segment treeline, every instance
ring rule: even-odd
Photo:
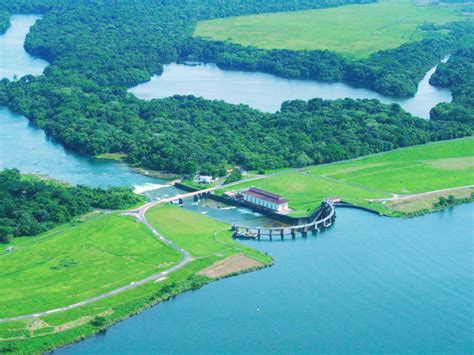
[[[280,0],[263,1],[251,0],[206,0],[181,2],[163,1],[146,2],[106,1],[71,3],[65,0],[36,0],[32,2],[14,0],[3,5],[4,9],[11,11],[47,12],[46,16],[33,27],[24,46],[30,53],[48,60],[54,67],[63,71],[73,71],[101,85],[129,87],[147,80],[154,74],[162,72],[162,64],[180,60],[191,59],[217,63],[221,68],[261,71],[289,78],[312,79],[327,81],[345,81],[357,86],[365,87],[386,95],[397,97],[407,97],[415,95],[418,82],[428,70],[436,64],[463,40],[462,27],[454,29],[455,33],[443,35],[439,26],[425,26],[433,38],[407,44],[395,49],[377,52],[366,59],[351,61],[334,52],[318,51],[267,50],[227,43],[206,41],[193,38],[192,34],[198,20],[275,11],[290,11],[341,5],[351,3],[365,3],[373,1],[359,0],[296,0],[291,2]]]
[[[281,111],[274,114],[264,113],[242,105],[233,105],[218,101],[211,101],[188,96],[178,96],[161,100],[143,101],[124,91],[94,88],[85,84],[83,88],[59,89],[51,78],[27,76],[15,82],[2,81],[0,87],[0,102],[9,102],[12,108],[28,117],[46,132],[74,150],[92,156],[108,152],[126,153],[128,163],[153,169],[188,174],[196,172],[200,167],[211,164],[218,168],[238,165],[248,169],[266,169],[324,163],[340,160],[436,140],[460,137],[471,134],[471,130],[461,122],[429,121],[413,117],[396,105],[385,105],[375,100],[354,100],[350,99],[331,101],[315,99],[308,102],[294,101],[283,104]]]
[[[125,153],[129,163],[153,169],[181,173],[192,173],[208,163],[220,170],[226,166],[239,165],[248,169],[263,169],[324,163],[436,140],[454,138],[472,134],[471,128],[463,122],[437,121],[430,122],[414,118],[395,105],[388,106],[372,100],[351,100],[296,102],[286,103],[277,114],[266,114],[246,107],[188,97],[178,97],[148,102],[137,99],[125,91],[127,87],[148,79],[153,73],[160,72],[163,63],[188,58],[209,59],[229,68],[244,66],[245,70],[269,71],[282,76],[334,81],[343,79],[387,93],[407,95],[417,89],[415,84],[426,71],[460,42],[464,42],[467,25],[453,27],[451,33],[375,54],[366,60],[348,63],[337,54],[325,51],[271,51],[193,39],[192,35],[196,21],[200,19],[268,11],[278,11],[337,5],[349,2],[340,0],[297,0],[293,1],[275,0],[265,2],[254,0],[191,0],[183,2],[165,1],[102,1],[69,3],[65,0],[12,0],[1,4],[8,11],[27,9],[48,11],[32,28],[24,44],[28,51],[50,61],[43,75],[38,77],[26,76],[14,82],[5,79],[0,82],[0,102],[27,117],[50,135],[75,151],[92,156],[103,153]]]
[[[367,58],[356,60],[349,60],[334,52],[329,51],[315,50],[294,51],[290,50],[267,50],[225,42],[209,41],[197,38],[191,38],[181,50],[180,55],[181,60],[196,60],[215,63],[223,69],[234,69],[265,72],[288,78],[303,79],[312,79],[322,81],[344,81],[358,87],[364,87],[385,95],[395,97],[410,97],[416,94],[418,84],[430,68],[439,63],[441,59],[453,51],[465,46],[465,42],[472,40],[473,25],[472,21],[466,21],[441,25],[427,24],[421,27],[428,33],[429,37],[420,41],[407,43],[397,48],[375,52]]]
[[[249,71],[256,71],[270,73],[282,77],[296,79],[310,79],[329,82],[342,81],[348,66],[348,64],[344,58],[335,52],[315,50],[298,51],[279,49],[270,50],[262,49],[250,46],[243,46],[238,44],[216,41],[209,41],[197,38],[192,38],[181,49],[180,56],[180,60],[209,62],[216,63],[221,69],[229,69]]]
[[[82,186],[73,187],[53,181],[41,179],[37,177],[21,175],[17,169],[5,169],[0,172],[0,242],[9,242],[12,237],[35,235],[46,231],[58,225],[71,221],[74,217],[88,212],[93,208],[116,209],[126,208],[141,201],[141,196],[134,194],[130,188],[114,187],[106,190],[99,188],[93,188]]]
[[[437,105],[431,112],[431,117],[433,120],[456,121],[466,123],[474,128],[474,43],[470,46],[456,51],[450,58],[446,64],[440,64],[435,73],[431,78],[430,82],[434,85],[449,88],[452,92],[454,100],[450,103],[445,103]]]
[[[419,82],[432,67],[439,63],[441,59],[450,53],[450,52],[463,37],[462,30],[455,34],[422,40],[418,42],[404,44],[398,48],[376,52],[369,56],[367,59],[359,60],[348,65],[344,78],[346,81],[355,85],[365,87],[385,95],[395,97],[410,97],[416,94]]]
[[[180,2],[167,0],[159,1],[116,1],[72,2],[65,0],[36,0],[32,2],[21,0],[14,0],[0,4],[0,8],[13,12],[41,12],[46,13],[43,19],[33,26],[25,42],[25,47],[28,52],[47,60],[57,69],[64,71],[73,71],[101,85],[129,87],[147,80],[155,73],[161,73],[162,64],[179,60],[179,51],[192,38],[192,34],[198,20],[227,16],[231,16],[274,11],[286,11],[335,6],[344,4],[372,2],[374,0],[295,0],[290,2],[282,0],[259,1],[255,0],[197,0]]]
[[[9,27],[10,25],[10,16],[8,12],[4,11],[0,11],[0,34],[4,34]]]

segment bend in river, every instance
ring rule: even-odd
[[[128,165],[110,161],[102,161],[85,157],[69,151],[60,144],[47,137],[43,131],[35,127],[24,117],[15,113],[4,107],[0,107],[0,169],[7,168],[18,168],[23,172],[44,175],[73,184],[83,184],[93,186],[133,186],[139,191],[166,186],[164,180],[146,177],[136,173]],[[11,26],[4,35],[0,36],[0,46],[2,50],[0,72],[0,77],[6,77],[12,79],[15,74],[19,77],[29,74],[40,75],[48,64],[47,62],[30,56],[23,48],[24,39],[29,29],[40,16],[31,15],[12,15],[11,20]],[[174,188],[168,187],[160,190],[160,194],[170,195],[176,193]]]
[[[209,99],[223,100],[234,104],[245,104],[266,112],[276,112],[284,101],[297,99],[308,100],[313,98],[334,99],[348,98],[359,99],[377,99],[385,104],[397,103],[412,115],[428,119],[430,110],[440,102],[450,102],[452,98],[451,93],[448,89],[434,87],[429,84],[429,79],[436,70],[436,66],[428,72],[419,84],[415,97],[406,99],[398,99],[387,97],[366,89],[352,87],[344,83],[326,83],[307,80],[285,79],[269,74],[255,72],[233,71],[219,69],[215,64],[186,65],[182,64],[170,64],[164,66],[164,71],[162,75],[155,75],[148,81],[128,90],[139,98],[147,100],[167,97],[175,95],[191,95],[203,97]]]
[[[395,352],[472,352],[473,289],[472,258],[472,223],[473,205],[465,205],[444,212],[407,220],[382,218],[356,210],[340,210],[338,221],[333,228],[314,237],[292,241],[265,243],[245,242],[272,255],[276,261],[275,266],[261,271],[223,280],[163,303],[109,329],[106,334],[60,350],[56,353],[219,352],[345,352],[349,347],[356,352],[385,352],[388,348]],[[139,185],[143,190],[163,182],[139,175],[123,164],[93,160],[73,154],[46,137],[44,132],[34,127],[23,117],[1,107],[0,112],[0,168],[17,167],[26,172],[45,174],[69,182],[99,186],[116,185]],[[248,215],[246,211],[214,205],[207,200],[194,205],[192,201],[185,201],[185,207],[221,220],[238,222],[238,213]],[[232,90],[239,88],[251,90],[265,74],[245,73],[237,87],[216,87],[230,97],[231,93],[261,100],[262,106],[274,104],[269,96]],[[19,71],[14,57],[2,56],[2,76],[35,73],[27,65]],[[260,86],[271,90],[271,95],[277,95],[278,82],[286,82],[289,88],[294,84],[298,98],[306,98],[297,92],[302,84],[277,78],[272,87],[267,82]],[[10,31],[17,29],[22,22],[24,35],[32,23],[19,21],[23,16],[13,16]],[[2,48],[23,48],[23,38],[14,42],[2,42]],[[262,223],[259,216],[243,217],[249,224]],[[160,197],[161,189],[148,192],[151,198]],[[204,66],[195,68],[217,70],[211,66]],[[197,80],[192,87],[197,90],[201,84]],[[34,68],[43,71],[44,63]],[[185,82],[192,79],[184,75]]]

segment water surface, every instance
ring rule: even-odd
[[[248,242],[247,244],[269,253],[276,259],[273,267],[210,284],[199,290],[181,295],[170,301],[162,303],[110,328],[105,335],[98,336],[59,350],[58,354],[99,353],[103,354],[162,353],[305,353],[313,352],[338,353],[356,352],[363,353],[383,352],[404,353],[473,353],[472,327],[474,316],[473,291],[474,279],[472,265],[474,256],[472,238],[474,205],[465,205],[443,212],[413,219],[395,219],[383,218],[361,211],[339,209],[337,221],[333,228],[321,234],[303,239],[268,242]]]
[[[131,186],[140,191],[152,188],[160,188],[156,195],[164,194],[168,195],[175,194],[179,190],[167,186],[164,180],[147,177],[136,173],[125,164],[109,161],[103,161],[92,159],[76,154],[50,139],[42,130],[35,127],[23,116],[16,114],[5,107],[0,107],[0,169],[7,168],[17,168],[26,173],[32,173],[46,176],[73,184],[83,184],[93,186]],[[11,20],[11,25],[5,34],[0,36],[1,61],[0,70],[0,76],[12,79],[15,74],[19,77],[29,74],[40,75],[48,63],[40,59],[34,58],[27,53],[23,47],[24,40],[30,28],[40,17],[31,15],[12,15]]]
[[[308,100],[313,98],[334,99],[348,98],[359,99],[377,99],[384,103],[397,103],[413,115],[428,119],[430,110],[439,103],[451,101],[452,97],[448,89],[434,87],[429,84],[429,79],[434,72],[436,68],[430,70],[419,84],[418,90],[415,97],[407,99],[397,99],[384,96],[370,90],[361,88],[355,88],[343,83],[325,83],[307,80],[285,79],[273,75],[256,72],[252,72],[221,70],[214,64],[191,65],[179,64],[164,65],[164,74],[153,76],[150,81],[140,84],[129,91],[139,98],[147,100],[167,97],[175,95],[191,95],[220,100],[235,104],[245,104],[266,112],[275,112],[280,109],[282,102],[295,99]]]
[[[0,35],[0,78],[7,78],[12,80],[15,76],[19,78],[28,74],[35,75],[41,75],[48,62],[41,59],[32,57],[24,50],[23,45],[26,36],[30,28],[41,16],[32,15],[12,15],[10,20],[11,25],[7,30],[4,35]]]
[[[109,329],[105,336],[95,337],[58,351],[58,353],[160,353],[183,352],[189,353],[322,352],[419,352],[472,353],[473,291],[473,269],[472,218],[474,206],[468,205],[433,215],[407,220],[382,218],[356,210],[339,210],[336,225],[324,233],[304,239],[247,243],[275,257],[275,267],[218,282],[163,303]],[[69,182],[99,186],[120,185],[137,186],[142,192],[164,182],[139,175],[124,164],[94,160],[72,153],[30,124],[27,119],[0,107],[0,168],[16,167],[25,172],[43,174]],[[257,91],[247,94],[256,84],[246,86],[235,81],[236,101],[253,99],[265,106],[287,98],[294,83],[298,98],[303,98],[302,82],[287,81],[269,76],[276,88],[269,94]],[[197,204],[187,200],[184,207],[229,222],[244,221],[250,225],[266,223],[261,216],[203,201]],[[19,68],[18,61],[26,52],[17,57],[2,53],[21,49],[24,40],[6,41],[0,37],[2,51],[1,76],[12,76],[42,72],[44,65],[29,57],[32,62]],[[9,37],[16,38],[15,30],[25,34],[34,20],[26,21],[29,17],[13,16]],[[239,73],[216,71],[226,77],[215,89],[229,96],[234,90],[227,77]],[[176,193],[174,189],[165,187],[148,193],[149,198],[158,198]],[[240,77],[243,84],[251,78],[257,82],[266,74],[246,73]],[[188,88],[196,90],[209,84],[205,74],[203,83],[196,82]],[[273,102],[271,95],[280,96],[279,84],[285,87],[285,94]],[[214,71],[214,66],[184,68]],[[266,82],[260,86],[267,89],[272,87]],[[185,75],[184,82],[191,79]]]

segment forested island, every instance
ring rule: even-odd
[[[211,0],[180,4],[161,2],[145,5],[139,2],[112,5],[107,2],[70,4],[66,1],[39,0],[32,2],[15,0],[1,5],[0,10],[12,12],[43,13],[44,17],[33,26],[26,39],[25,48],[32,54],[48,60],[51,64],[40,77],[27,76],[17,81],[2,80],[0,87],[0,103],[24,115],[69,148],[90,156],[108,153],[122,153],[128,163],[151,169],[188,174],[195,172],[206,162],[218,167],[239,165],[246,169],[266,169],[324,163],[436,140],[455,138],[472,134],[472,107],[466,87],[469,76],[454,76],[442,80],[450,66],[459,66],[459,57],[471,52],[473,24],[469,21],[452,23],[435,28],[427,26],[426,30],[433,32],[429,39],[405,44],[398,48],[377,52],[365,59],[349,60],[334,52],[314,51],[267,50],[221,42],[214,42],[191,37],[198,20],[246,14],[316,8],[368,1],[268,1],[234,0],[224,3]],[[406,97],[414,94],[418,82],[428,70],[449,53],[453,53],[452,58],[433,79],[433,83],[453,88],[454,101],[433,110],[433,120],[428,122],[411,116],[395,105],[388,106],[375,101],[349,99],[332,102],[313,101],[286,103],[277,114],[266,114],[246,107],[188,97],[178,97],[144,102],[127,93],[127,88],[149,79],[152,74],[161,72],[164,63],[190,59],[215,62],[223,68],[270,72],[284,77],[330,81],[344,81],[389,95]],[[466,58],[466,73],[473,69]]]
[[[49,230],[59,225],[69,222],[75,217],[85,214],[94,208],[107,209],[122,209],[130,207],[143,201],[142,196],[134,194],[130,188],[124,187],[115,187],[107,189],[86,187],[86,186],[72,186],[52,180],[48,180],[31,175],[22,175],[18,169],[5,169],[0,172],[0,198],[1,202],[0,213],[0,242],[7,243],[14,237],[35,235]]]

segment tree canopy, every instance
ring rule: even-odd
[[[0,172],[0,242],[7,242],[14,236],[32,236],[48,230],[56,226],[70,221],[76,216],[89,212],[92,208],[115,209],[126,208],[141,201],[141,197],[133,193],[131,189],[122,187],[114,187],[106,190],[101,188],[91,188],[79,185],[74,187],[55,181],[42,179],[29,175],[21,175],[18,169],[5,169]]]
[[[285,103],[279,113],[266,114],[242,105],[233,105],[190,97],[176,97],[146,102],[127,94],[128,87],[147,80],[155,73],[161,73],[163,63],[189,59],[215,62],[224,68],[265,71],[286,77],[332,81],[343,80],[393,96],[408,96],[414,94],[418,82],[428,69],[449,53],[461,50],[472,36],[472,24],[466,22],[435,29],[431,38],[376,53],[366,59],[350,61],[333,52],[323,51],[304,51],[266,50],[226,43],[205,41],[191,37],[198,20],[272,11],[286,11],[367,2],[363,0],[271,0],[267,1],[245,0],[134,1],[78,1],[73,4],[66,0],[12,0],[0,4],[0,10],[44,13],[43,18],[34,25],[26,38],[25,47],[28,52],[46,59],[51,63],[40,77],[27,76],[15,81],[2,80],[0,84],[0,103],[24,115],[60,142],[78,152],[92,156],[103,153],[125,153],[128,163],[154,169],[189,174],[205,165],[213,164],[216,169],[229,165],[252,169],[262,169],[323,163],[435,140],[453,138],[472,134],[472,128],[463,118],[473,114],[470,101],[458,97],[469,97],[457,81],[449,84],[455,96],[452,106],[439,106],[432,122],[414,118],[395,105],[385,105],[373,100],[299,101]],[[446,66],[454,66],[461,54],[454,54]],[[461,119],[448,119],[455,107]],[[463,55],[467,64],[472,63],[472,56]],[[446,77],[441,65],[438,76]]]

